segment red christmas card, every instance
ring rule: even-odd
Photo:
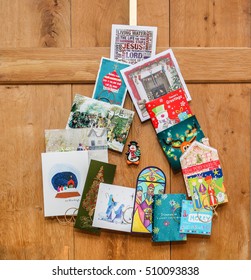
[[[157,133],[158,133],[192,116],[192,113],[185,95],[185,93],[181,88],[177,90],[166,94],[158,98],[148,102],[145,105],[154,127]]]

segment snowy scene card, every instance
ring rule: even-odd
[[[76,220],[75,224],[75,228],[76,228],[93,232],[99,232],[99,229],[92,227],[93,218],[95,210],[98,192],[100,183],[105,183],[112,184],[115,175],[116,165],[111,164],[102,162],[101,161],[91,160],[83,192],[80,203]]]
[[[42,153],[42,169],[43,185],[44,207],[44,217],[54,216],[75,215],[79,205],[88,170],[89,166],[88,151],[72,151],[70,152],[58,152]]]
[[[138,114],[142,122],[148,120],[150,117],[145,107],[145,103],[152,100],[156,99],[170,92],[172,92],[181,88],[184,90],[186,97],[187,101],[191,101],[191,97],[188,90],[179,68],[178,64],[174,55],[171,49],[169,49],[150,58],[128,67],[122,70],[121,71],[128,90]]]
[[[192,143],[196,140],[200,142],[205,137],[203,132],[197,119],[196,116],[191,116],[183,121],[178,123],[166,129],[157,134],[157,137],[162,148],[169,162],[172,169],[176,172],[181,170],[180,159],[181,156]]]
[[[190,107],[186,99],[185,93],[182,89],[178,89],[177,91],[171,92],[151,101],[147,102],[145,105],[149,115],[150,115],[151,121],[157,133],[158,133],[184,120],[193,115],[192,114]]]
[[[107,138],[108,148],[120,152],[122,152],[127,139],[134,115],[134,112],[130,110],[122,108],[122,107],[104,102],[80,95],[81,94],[76,94],[73,103],[69,118],[67,123],[66,128],[94,128],[107,128]]]
[[[147,26],[118,25],[114,24],[112,25],[111,44],[111,49],[110,58],[116,60],[130,64],[134,64],[145,59],[149,58],[153,55],[155,55],[156,47],[157,27]]]
[[[93,221],[93,227],[109,229],[118,231],[129,232],[131,231],[132,216],[133,210],[133,206],[135,191],[135,189],[122,186],[100,183],[99,188],[96,206]]]
[[[181,208],[182,200],[187,199],[185,194],[158,194],[154,196],[153,211],[153,223],[152,240],[155,242],[183,241],[187,241],[187,234],[178,232],[180,228]]]
[[[99,70],[96,81],[92,98],[106,102],[116,105],[123,106],[126,95],[127,89],[120,71],[121,70],[129,66],[130,65],[102,57],[100,63]]]
[[[179,232],[181,233],[190,234],[194,234],[211,235],[213,214],[212,210],[200,209],[202,210],[195,210],[193,206],[193,202],[190,200],[183,200],[182,202],[182,206],[180,224],[180,228]]]
[[[107,136],[107,132],[106,128],[80,128],[78,129],[55,129],[45,130],[45,136],[46,152],[59,152],[78,151],[87,150],[89,155],[89,160],[93,159],[105,162],[108,162],[108,151]]]

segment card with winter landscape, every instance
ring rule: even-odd
[[[148,58],[155,54],[156,50],[157,27],[147,26],[120,25],[114,24],[112,26],[111,43],[111,47],[110,58],[116,60],[130,64],[134,64],[138,62]]]
[[[80,128],[78,129],[55,129],[45,130],[45,136],[46,152],[57,152],[78,151],[87,150],[89,155],[89,160],[93,159],[105,162],[108,162],[108,151],[107,136],[107,132],[105,128]]]
[[[71,151],[69,152],[58,152],[42,153],[42,169],[43,185],[44,207],[44,217],[55,216],[74,215],[79,206],[80,201],[89,166],[88,151]]]
[[[135,191],[135,189],[121,186],[102,183],[100,183],[99,188],[96,206],[93,221],[93,227],[109,229],[118,231],[129,232],[131,231],[132,216]]]
[[[76,93],[73,103],[69,118],[67,123],[66,128],[107,128],[107,138],[108,148],[117,151],[122,152],[127,139],[132,122],[134,114],[134,112],[116,105],[114,105],[77,94]]]
[[[106,163],[101,161],[91,160],[83,192],[80,203],[76,220],[75,224],[75,228],[81,229],[93,232],[99,232],[99,228],[92,227],[93,218],[96,205],[96,202],[100,183],[105,183],[112,184],[115,175],[116,165]]]
[[[92,98],[106,102],[116,105],[123,106],[126,95],[127,89],[120,71],[121,70],[129,66],[129,64],[127,64],[113,60],[102,57],[100,63],[99,70],[96,81]]]
[[[187,101],[190,101],[191,99],[189,92],[181,73],[177,62],[175,57],[171,49],[169,49],[150,58],[128,67],[122,70],[121,71],[123,77],[130,95],[141,121],[147,121],[150,117],[145,107],[145,103],[152,100],[156,99],[166,94],[182,88],[185,93]]]

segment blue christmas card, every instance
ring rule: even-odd
[[[212,221],[213,214],[212,210],[200,209],[202,210],[195,210],[193,206],[193,201],[189,200],[183,200],[182,203],[182,209],[180,225],[180,233],[194,234],[211,235]]]
[[[185,233],[179,233],[180,225],[181,208],[182,200],[186,199],[186,194],[158,194],[154,195],[153,210],[153,224],[152,239],[154,242],[175,241],[184,241],[188,239]]]

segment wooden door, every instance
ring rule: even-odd
[[[43,199],[40,154],[45,151],[44,136],[44,129],[64,128],[69,114],[74,94],[78,93],[88,96],[92,95],[100,58],[109,55],[111,24],[129,24],[129,1],[119,0],[102,1],[96,0],[0,0],[0,88],[1,154],[0,176],[2,184],[0,191],[0,259],[249,259],[250,215],[250,103],[251,63],[250,40],[251,31],[250,0],[238,0],[138,0],[138,25],[152,25],[158,27],[157,53],[171,47],[175,54],[192,97],[191,106],[212,146],[218,149],[223,168],[230,203],[219,208],[218,217],[214,222],[212,237],[189,236],[186,243],[173,243],[153,244],[149,236],[103,231],[100,236],[90,235],[74,229],[72,225],[63,226],[54,218],[43,218]],[[109,151],[109,161],[117,165],[115,183],[134,188],[139,171],[149,165],[156,165],[164,171],[167,177],[167,193],[185,192],[182,174],[173,174],[153,132],[150,122],[141,123],[136,115],[128,140],[137,140],[141,146],[142,158],[139,168],[128,168],[124,155]],[[130,97],[126,97],[125,107],[134,110]]]

